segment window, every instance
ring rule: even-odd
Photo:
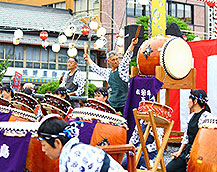
[[[66,3],[64,2],[61,2],[52,4],[43,5],[46,7],[55,8],[66,9]]]
[[[138,0],[128,0],[127,3],[127,15],[130,16],[134,16],[139,17],[137,16],[142,16],[144,12],[144,15],[149,15],[149,5],[143,6],[139,3],[138,4]]]
[[[178,18],[184,20],[186,23],[193,24],[193,5],[183,3],[173,2],[168,1],[167,4],[167,15],[170,15],[176,18]],[[171,12],[169,12],[170,6],[171,8]]]
[[[93,0],[75,0],[74,3],[74,12],[77,13],[83,12],[87,12],[91,11],[93,14],[98,15],[99,11],[99,1]]]

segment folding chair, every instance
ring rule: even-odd
[[[166,172],[165,163],[163,157],[163,153],[168,141],[172,128],[174,121],[169,121],[166,119],[162,117],[153,115],[153,114],[152,110],[148,110],[147,112],[138,112],[137,109],[133,109],[133,112],[135,120],[138,130],[139,137],[141,143],[136,156],[136,167],[138,163],[141,156],[142,151],[143,152],[147,170],[143,170],[137,169],[137,172],[154,172],[159,171]],[[145,145],[147,139],[150,131],[152,129],[153,134],[157,149],[157,154],[153,167],[150,164],[147,149]],[[164,128],[164,134],[161,146],[160,144],[157,132],[157,127],[161,127]],[[147,126],[143,136],[142,128],[140,124],[141,119],[147,122]],[[158,168],[159,162],[161,167],[162,168]]]

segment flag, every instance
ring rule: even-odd
[[[20,90],[21,82],[22,78],[22,74],[16,71],[15,73],[13,82],[12,87],[15,91],[19,92]]]

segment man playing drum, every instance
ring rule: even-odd
[[[84,77],[81,73],[79,69],[78,71],[77,65],[78,63],[76,58],[72,57],[68,59],[67,66],[70,71],[65,74],[63,78],[63,80],[59,87],[65,87],[67,90],[68,88],[69,94],[67,95],[72,96],[80,96],[84,91],[84,85],[85,81]]]
[[[108,81],[109,86],[111,89],[109,98],[109,102],[114,109],[118,112],[120,111],[122,114],[124,108],[125,102],[127,98],[128,92],[129,69],[129,63],[133,54],[134,46],[138,43],[138,39],[134,38],[131,42],[131,43],[122,60],[119,63],[119,58],[117,53],[114,51],[109,52],[107,55],[107,61],[111,68],[102,68],[97,65],[93,62],[88,54],[84,54],[84,58],[89,64],[92,70],[98,74],[102,77],[107,81]]]

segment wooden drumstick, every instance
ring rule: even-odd
[[[88,43],[84,42],[84,54],[87,54],[87,44]]]
[[[140,26],[139,24],[136,32],[135,39],[137,39],[139,35],[141,28],[141,23]]]

